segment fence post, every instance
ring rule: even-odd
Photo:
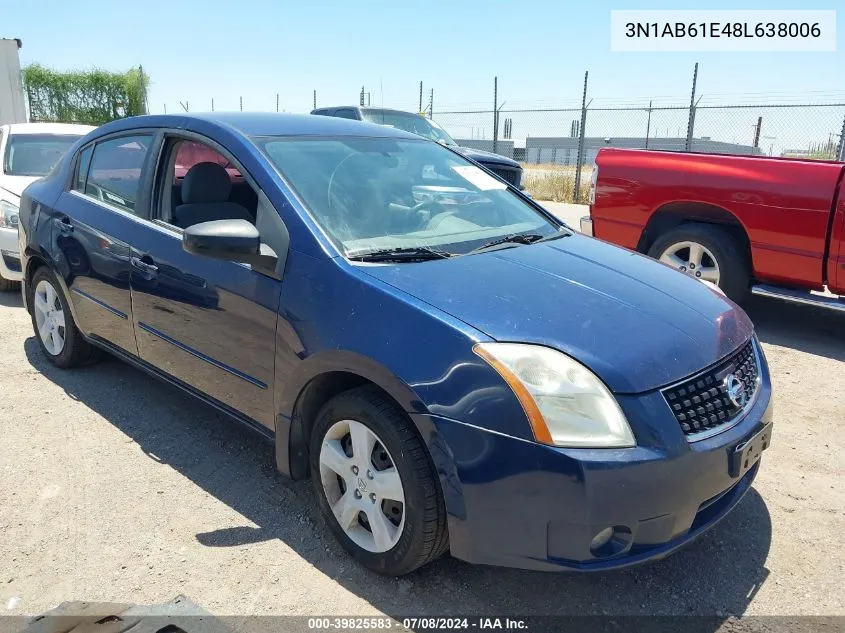
[[[761,133],[762,121],[762,116],[759,115],[757,123],[755,127],[755,133],[752,148],[759,148],[759,142]]]
[[[317,107],[317,92],[316,90],[317,89],[313,90],[313,109],[316,109]]]
[[[648,149],[649,145],[650,127],[651,118],[652,114],[652,102],[650,99],[648,111],[647,127],[645,139],[645,149]]]
[[[843,124],[841,132],[840,137],[838,152],[838,160],[845,162],[845,117],[843,117]]]
[[[278,114],[279,110],[279,93],[276,93],[276,111]]]
[[[429,109],[429,119],[433,119],[433,103],[434,89],[432,88],[430,92]]]
[[[695,63],[690,104],[689,116],[687,134],[685,146],[685,151],[689,152],[691,150],[694,128],[695,110],[696,106],[695,101],[696,89],[698,66],[698,62]]]
[[[239,97],[239,107],[240,111],[243,111],[243,102],[242,97],[243,96]]]
[[[420,81],[419,96],[419,108],[418,112],[422,113],[423,111],[423,81]]]
[[[577,202],[579,198],[581,178],[582,166],[584,159],[584,149],[586,118],[586,100],[588,80],[588,71],[585,71],[584,85],[583,89],[582,100],[581,116],[579,134],[578,152],[574,188],[574,196],[575,200],[572,202]]]
[[[214,102],[214,98],[212,98],[211,101],[211,111],[214,112],[215,110]]]
[[[493,139],[492,152],[495,153],[497,152],[498,124],[498,111],[497,88],[497,77],[494,77],[494,89],[493,112]]]

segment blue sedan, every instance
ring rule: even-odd
[[[771,437],[771,388],[767,365],[747,315],[716,290],[645,257],[575,233],[518,190],[449,148],[395,129],[334,118],[268,114],[189,114],[139,117],[108,123],[82,138],[47,177],[26,188],[19,209],[24,298],[41,351],[56,367],[69,368],[95,361],[104,350],[186,391],[274,441],[277,470],[295,479],[309,478],[327,526],[354,559],[389,576],[406,574],[447,552],[469,562],[547,570],[603,570],[660,558],[686,544],[725,516],[751,486]]]

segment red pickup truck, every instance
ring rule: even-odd
[[[669,152],[607,148],[599,152],[591,179],[590,216],[581,219],[581,231],[596,237],[644,253],[693,276],[717,284],[733,301],[741,302],[749,293],[845,311],[845,251],[845,162]]]

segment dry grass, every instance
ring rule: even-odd
[[[575,167],[560,165],[534,165],[524,164],[523,184],[530,195],[536,199],[556,202],[579,203],[586,204],[588,195],[591,172],[589,168],[582,168],[580,194],[577,199],[574,192],[575,178]]]

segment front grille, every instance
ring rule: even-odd
[[[683,382],[663,390],[662,393],[685,435],[690,435],[711,430],[730,423],[741,413],[743,407],[739,406],[729,397],[725,378],[732,374],[741,382],[741,389],[747,404],[752,401],[758,387],[759,366],[753,342],[750,341],[740,349],[713,367]]]
[[[488,168],[498,176],[515,187],[519,187],[521,179],[521,169],[504,168],[496,166],[489,166]]]

